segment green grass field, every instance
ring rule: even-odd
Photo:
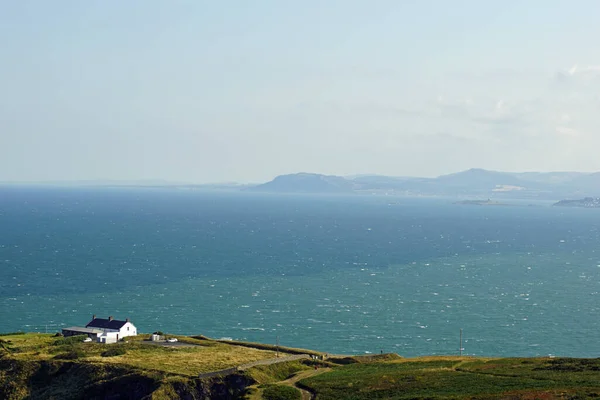
[[[453,357],[439,358],[430,357],[422,359],[410,359],[386,362],[359,363],[342,366],[329,372],[300,381],[301,386],[317,394],[317,399],[423,399],[427,398],[440,399],[462,399],[466,398],[489,399],[578,399],[600,397],[600,360],[532,358],[478,359]]]

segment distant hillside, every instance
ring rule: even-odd
[[[600,173],[560,172],[541,173],[537,172],[511,173],[474,168],[465,171],[440,176],[436,178],[398,177],[375,175],[357,175],[353,177],[347,177],[302,173],[279,176],[269,182],[252,187],[245,188],[245,190],[280,193],[377,193],[406,195],[445,196],[485,198],[510,198],[555,200],[562,198],[578,198],[600,195]]]
[[[554,185],[558,184],[562,184],[570,182],[580,177],[584,176],[589,175],[584,173],[578,172],[549,172],[545,173],[535,172],[525,172],[513,174],[513,175],[526,182],[531,182]]]
[[[480,169],[472,169],[461,172],[442,176],[435,178],[400,178],[380,176],[368,176],[358,177],[354,179],[356,189],[363,191],[383,191],[390,193],[422,195],[474,196],[481,196],[488,197],[495,193],[499,194],[524,190],[528,186],[527,182],[510,173],[491,171]]]
[[[308,173],[296,173],[298,174],[281,175],[269,182],[249,188],[247,190],[254,191],[280,193],[351,193],[353,189],[353,182],[342,177]]]
[[[593,208],[600,208],[600,198],[587,197],[579,200],[562,200],[552,205],[555,206],[570,207]]]
[[[509,186],[522,187],[526,183],[513,174],[503,172],[491,171],[473,168],[466,171],[445,175],[436,178],[437,183],[441,185],[460,187],[476,188],[481,189],[487,189],[492,190],[499,186]]]

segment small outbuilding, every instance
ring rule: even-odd
[[[63,336],[67,337],[71,336],[84,335],[96,340],[101,334],[102,336],[103,331],[99,329],[83,327],[79,327],[73,326],[74,327],[63,328],[62,331]]]

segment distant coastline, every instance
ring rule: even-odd
[[[494,171],[476,168],[435,177],[421,177],[366,175],[345,176],[303,172],[280,175],[267,182],[243,183],[230,182],[212,183],[198,183],[157,180],[143,180],[113,181],[109,180],[36,182],[0,182],[0,187],[11,186],[66,187],[133,188],[167,189],[230,192],[249,192],[297,194],[348,194],[423,197],[443,197],[485,199],[494,198],[500,202],[510,199],[555,201],[559,199],[576,198],[597,188],[600,183],[600,172],[589,173],[577,172],[510,172]],[[477,201],[464,204],[479,205],[502,205],[491,202],[481,202]]]
[[[492,200],[490,199],[486,199],[488,200],[464,200],[455,202],[454,204],[465,205],[489,206],[509,206],[510,204]]]
[[[552,205],[554,206],[567,207],[592,208],[600,208],[600,198],[596,197],[597,198],[591,197],[587,197],[582,199],[576,200],[562,200]]]

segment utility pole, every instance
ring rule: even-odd
[[[459,349],[459,353],[461,357],[462,355],[463,349],[462,342],[462,338],[463,330],[461,327],[460,332],[460,336]]]

